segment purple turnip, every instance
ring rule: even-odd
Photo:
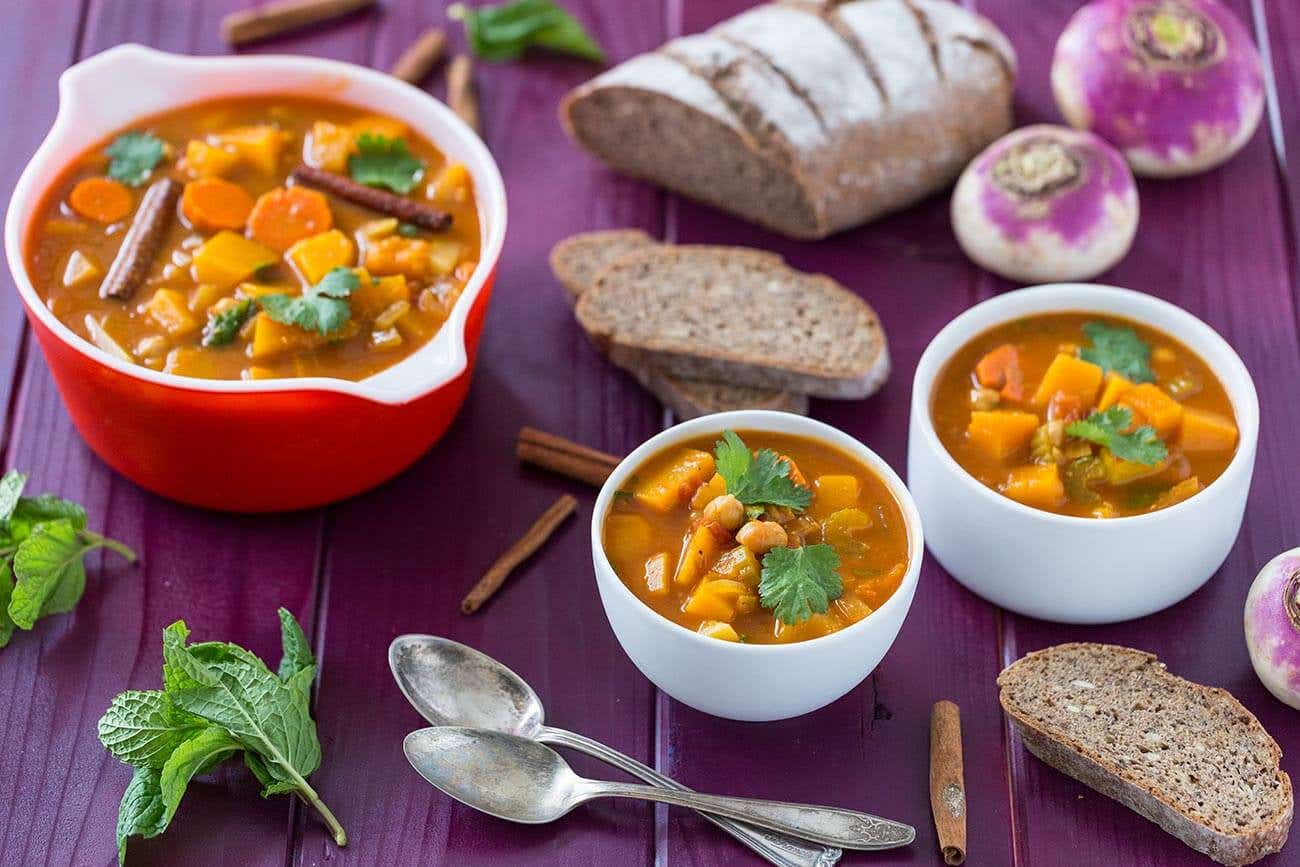
[[[1096,135],[1060,126],[1034,125],[1008,133],[977,156],[964,171],[954,190],[951,208],[952,227],[964,252],[979,265],[1009,279],[1027,282],[1071,281],[1091,278],[1111,267],[1127,253],[1136,232],[1139,207],[1134,177],[1120,155]]]
[[[1300,710],[1300,547],[1277,556],[1260,571],[1247,596],[1244,616],[1246,640],[1251,660],[1261,681],[1277,699]]]
[[[1260,55],[1243,23],[1217,0],[1095,0],[1076,12],[1057,42],[1051,70],[1052,85],[1059,110],[1074,128],[1091,130],[1118,147],[1138,176],[1166,177],[1195,174],[1224,162],[1244,146],[1258,126],[1264,103],[1264,75]]]

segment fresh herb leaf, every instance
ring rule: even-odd
[[[174,816],[190,780],[196,775],[204,773],[242,748],[239,742],[234,739],[220,726],[208,726],[177,745],[168,757],[161,770],[160,787],[165,809],[161,822],[164,830]]]
[[[142,767],[134,770],[133,776],[125,791],[120,804],[116,831],[119,859],[119,864],[124,864],[128,837],[135,836],[147,838],[158,836],[167,827],[166,808],[161,789],[161,770]]]
[[[27,476],[19,471],[11,469],[0,478],[0,524],[7,523],[10,519],[21,498],[21,494],[26,482]]]
[[[261,297],[260,303],[265,312],[274,321],[327,335],[340,329],[350,318],[350,308],[346,299],[361,283],[353,270],[343,267],[335,267],[316,284],[305,289],[302,295],[271,294]]]
[[[484,59],[498,61],[517,59],[531,46],[596,62],[604,62],[605,54],[599,45],[573,16],[550,0],[513,0],[509,2],[470,9],[459,2],[448,8],[448,17],[464,22],[470,47],[474,54]]]
[[[755,456],[734,431],[725,430],[722,439],[715,444],[715,461],[717,472],[724,478],[727,492],[747,506],[771,505],[803,510],[811,503],[812,491],[796,484],[790,478],[790,464],[770,449],[760,449]]]
[[[202,720],[180,712],[165,692],[160,690],[127,690],[115,698],[98,723],[98,736],[104,747],[116,758],[135,767],[162,769],[168,758],[177,747],[203,729],[205,724]]]
[[[147,133],[130,132],[120,136],[106,149],[106,153],[111,159],[107,172],[109,177],[132,186],[140,186],[147,182],[154,169],[164,156],[164,144],[162,140]]]
[[[245,752],[244,757],[246,765],[263,786],[260,796],[266,798],[279,794],[288,794],[295,791],[294,783],[276,780],[267,767],[264,761],[254,753]]]
[[[1065,430],[1068,435],[1096,443],[1108,449],[1117,458],[1149,466],[1160,464],[1167,458],[1168,452],[1166,446],[1158,437],[1153,427],[1145,425],[1129,431],[1133,423],[1132,411],[1127,407],[1115,405],[1099,412],[1095,412],[1087,418],[1070,424]]]
[[[761,605],[773,610],[774,616],[784,624],[796,624],[811,617],[813,613],[825,613],[831,601],[843,594],[843,583],[839,574],[840,560],[833,547],[827,544],[817,544],[796,548],[778,547],[771,550],[763,557],[761,578],[759,588]]]
[[[89,531],[78,530],[71,520],[62,518],[39,524],[18,547],[14,555],[12,567],[16,580],[8,607],[9,616],[20,629],[31,629],[37,618],[71,610],[83,595],[85,583],[84,556],[98,547],[109,547],[130,561],[134,561],[135,554],[124,545]]]
[[[281,680],[287,681],[300,672],[309,668],[314,669],[316,663],[308,641],[298,622],[288,610],[282,607],[277,610],[281,623],[282,658],[277,672]]]
[[[8,608],[14,584],[10,561],[6,559],[0,559],[0,648],[6,646],[11,639],[16,626],[8,612]]]
[[[1151,349],[1132,328],[1112,325],[1099,321],[1085,323],[1082,330],[1092,345],[1079,349],[1078,356],[1083,360],[1101,366],[1105,372],[1114,371],[1135,383],[1154,382],[1155,377],[1150,365]]]
[[[357,152],[348,157],[349,172],[353,180],[369,186],[385,187],[396,193],[405,195],[413,189],[423,176],[424,170],[423,164],[411,155],[404,140],[363,132],[356,141]]]
[[[246,299],[218,313],[210,314],[202,333],[202,345],[207,346],[219,346],[231,342],[253,312],[253,303],[251,299]]]
[[[419,227],[407,222],[400,222],[396,229],[397,234],[403,237],[410,238],[417,238],[422,234]]]

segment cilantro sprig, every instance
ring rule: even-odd
[[[246,299],[219,313],[210,314],[202,333],[202,345],[207,346],[218,346],[230,343],[254,311],[253,300]]]
[[[1155,382],[1155,376],[1150,365],[1151,348],[1137,334],[1132,328],[1112,325],[1099,321],[1085,323],[1082,330],[1092,345],[1080,349],[1077,354],[1081,359],[1102,367],[1105,372],[1116,372],[1135,383]]]
[[[129,690],[116,696],[98,723],[98,735],[106,750],[135,769],[120,804],[117,831],[119,863],[124,860],[129,837],[155,837],[165,831],[177,810],[191,778],[240,753],[263,787],[262,796],[295,793],[319,812],[339,846],[346,846],[346,832],[306,779],[320,766],[321,753],[316,726],[310,714],[310,693],[317,665],[301,627],[286,609],[279,609],[283,657],[277,673],[271,672],[263,660],[238,645],[216,641],[188,644],[189,630],[183,620],[174,622],[163,631],[162,690]]]
[[[424,165],[410,153],[405,140],[363,132],[356,141],[357,152],[348,158],[348,169],[352,179],[362,184],[375,187],[385,187],[398,194],[407,194],[418,184],[424,173]]]
[[[825,613],[831,602],[843,594],[843,584],[839,573],[840,559],[832,545],[822,543],[795,548],[783,547],[773,548],[763,558],[759,591],[761,604],[773,611],[774,616],[784,624],[797,624],[817,613]]]
[[[601,47],[571,14],[550,0],[513,0],[504,3],[468,8],[462,3],[453,4],[448,10],[448,17],[464,22],[470,48],[477,57],[492,61],[514,60],[533,47],[600,63],[604,62],[605,54]]]
[[[1133,421],[1132,411],[1127,407],[1115,405],[1079,421],[1072,422],[1065,430],[1068,435],[1096,443],[1108,449],[1115,457],[1128,461],[1149,466],[1160,464],[1167,458],[1168,452],[1166,445],[1160,440],[1154,428],[1146,424],[1130,431]]]
[[[147,133],[129,132],[120,136],[104,151],[111,159],[107,172],[109,177],[132,186],[140,186],[147,182],[154,169],[164,156],[164,144],[162,140]]]
[[[260,302],[262,308],[273,321],[326,335],[338,331],[349,320],[351,311],[347,299],[361,284],[355,272],[345,267],[334,267],[318,283],[305,289],[301,295],[273,294],[262,296]]]
[[[804,510],[811,504],[812,491],[796,484],[790,478],[791,465],[771,449],[760,449],[755,456],[734,431],[725,430],[721,440],[715,444],[715,469],[724,478],[727,493],[735,497],[747,507],[772,505]]]
[[[84,557],[96,548],[109,548],[131,562],[135,561],[135,553],[126,545],[86,529],[87,515],[81,506],[49,494],[32,497],[22,496],[27,476],[11,469],[0,478],[0,647],[4,647],[11,639],[15,629],[31,630],[39,618],[72,610],[83,595],[86,581]]]

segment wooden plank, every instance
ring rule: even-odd
[[[180,506],[146,493],[110,471],[86,449],[71,426],[38,350],[28,360],[7,463],[30,471],[34,488],[52,490],[85,504],[93,527],[133,545],[143,560],[137,569],[94,554],[86,596],[74,613],[41,622],[31,634],[19,634],[0,655],[0,693],[6,696],[0,756],[0,862],[107,863],[113,858],[117,806],[131,771],[104,752],[95,735],[95,723],[113,696],[125,688],[155,688],[160,685],[161,630],[174,619],[185,618],[198,639],[233,640],[274,661],[279,657],[277,605],[289,607],[310,629],[320,515],[313,512],[262,518],[221,515]],[[251,776],[237,766],[191,786],[166,838],[131,844],[132,864],[205,864],[280,865],[285,862],[291,804],[289,798],[260,799]],[[221,52],[216,24],[223,12],[246,5],[240,0],[187,4],[125,0],[92,0],[86,18],[83,57],[128,40],[182,53]],[[9,92],[11,114],[43,117],[57,99],[49,76]],[[49,22],[32,20],[12,31],[28,44],[42,46],[55,38]],[[55,20],[62,4],[40,4]],[[73,45],[71,32],[59,40]]]
[[[1291,711],[1266,693],[1251,669],[1241,632],[1242,602],[1257,569],[1277,552],[1294,545],[1300,525],[1300,502],[1289,483],[1295,478],[1294,432],[1300,424],[1294,385],[1300,372],[1294,301],[1288,277],[1284,208],[1266,132],[1259,134],[1240,156],[1218,171],[1178,181],[1140,183],[1143,213],[1135,249],[1103,281],[1146,291],[1181,305],[1219,330],[1239,352],[1254,375],[1262,409],[1262,427],[1253,487],[1242,535],[1222,570],[1191,598],[1157,615],[1114,626],[1068,627],[1007,615],[1004,662],[1035,649],[1070,640],[1113,642],[1155,652],[1176,674],[1230,690],[1257,716],[1283,747],[1285,768],[1294,776],[1300,768],[1300,734]],[[1011,749],[1018,863],[1038,865],[1170,865],[1190,863],[1190,850],[1131,812],[1043,765],[1013,739]],[[1008,32],[1020,54],[1019,121],[1057,120],[1047,76],[1054,39],[1077,4],[1068,0],[1039,2],[1031,19],[1014,0],[979,0],[980,8]],[[1283,854],[1259,863],[1281,864],[1296,859],[1295,843]],[[1247,21],[1251,13],[1246,1],[1230,4]]]
[[[392,683],[386,660],[387,643],[400,632],[432,632],[463,641],[500,659],[526,677],[546,703],[549,722],[589,734],[646,761],[651,754],[652,690],[617,647],[599,605],[592,580],[588,534],[592,492],[514,465],[513,439],[520,425],[533,424],[616,453],[633,447],[657,427],[658,410],[650,400],[598,357],[581,335],[545,262],[551,244],[570,233],[595,227],[634,224],[658,231],[661,218],[660,196],[614,176],[576,152],[564,137],[554,116],[559,96],[595,71],[582,62],[538,57],[505,65],[479,64],[478,74],[487,140],[504,174],[510,198],[510,228],[470,396],[446,438],[406,473],[384,487],[331,509],[321,625],[323,670],[316,704],[325,757],[317,786],[348,828],[352,842],[340,853],[312,817],[302,817],[296,863],[602,864],[645,863],[652,851],[649,807],[609,801],[585,807],[552,826],[509,825],[455,804],[419,779],[400,753],[401,737],[423,724]],[[582,502],[578,512],[481,612],[469,619],[458,612],[458,600],[484,569],[562,490],[576,493]],[[645,50],[663,41],[658,16],[615,14],[607,4],[590,1],[567,4],[617,59]],[[372,63],[386,69],[410,40],[440,16],[421,0],[387,3]],[[609,769],[570,756],[581,771],[610,776]],[[438,75],[429,84],[442,93]]]
[[[701,790],[828,803],[879,813],[915,825],[919,837],[913,847],[893,852],[845,856],[845,863],[900,864],[939,857],[928,804],[928,724],[931,704],[942,697],[957,701],[962,711],[970,803],[970,863],[996,864],[1009,862],[1010,842],[1000,714],[989,686],[998,668],[996,611],[948,579],[936,564],[927,560],[911,611],[893,648],[867,682],[825,709],[793,720],[759,725],[738,724],[710,717],[667,699],[660,704],[661,734],[659,753],[665,772]],[[676,221],[680,241],[754,245],[782,253],[797,268],[830,274],[867,299],[879,312],[889,339],[895,372],[882,392],[866,401],[814,401],[813,415],[861,439],[900,471],[904,468],[912,370],[929,337],[970,302],[977,272],[964,260],[948,230],[946,197],[937,197],[906,212],[815,244],[790,242],[704,207],[681,202]],[[738,863],[742,849],[694,815],[672,809],[667,816],[666,859],[668,864],[717,865]],[[682,32],[691,34],[752,5],[741,0],[693,0],[685,4]],[[780,684],[755,684],[755,688],[780,689]]]

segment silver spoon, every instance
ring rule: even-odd
[[[463,727],[429,727],[408,734],[403,743],[408,761],[428,782],[455,799],[498,818],[532,824],[554,821],[586,801],[604,797],[621,797],[671,804],[702,810],[838,847],[865,850],[887,850],[913,842],[916,833],[911,827],[860,812],[839,808],[702,794],[635,784],[592,780],[577,776],[557,752],[533,740],[492,730]]]

